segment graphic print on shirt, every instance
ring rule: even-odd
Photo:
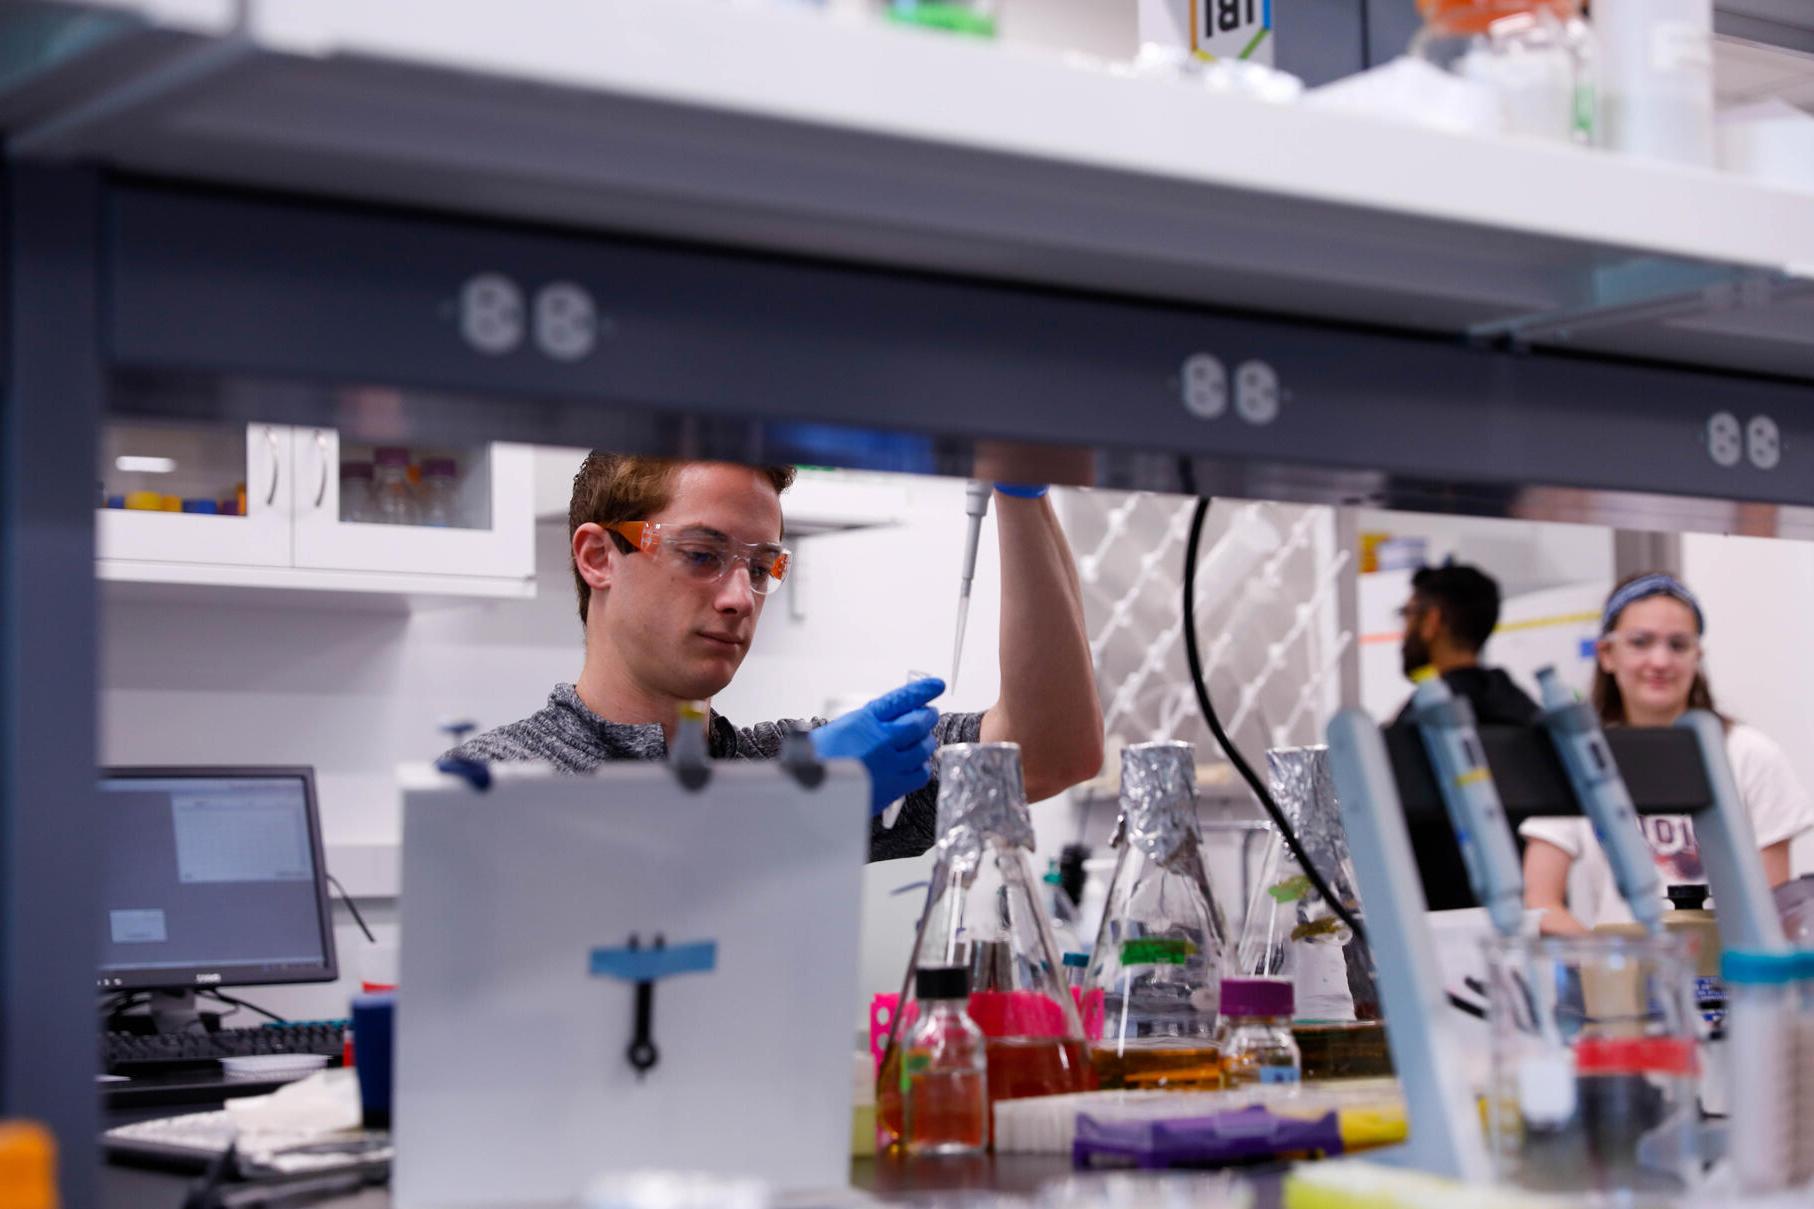
[[[1705,884],[1706,876],[1691,821],[1683,816],[1659,816],[1641,816],[1642,828],[1653,853],[1663,885]]]

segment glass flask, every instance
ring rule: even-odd
[[[457,473],[457,461],[449,457],[429,457],[422,462],[423,477],[419,490],[419,520],[422,525],[435,527],[454,527],[458,524]]]
[[[903,1069],[904,1124],[907,1153],[916,1156],[974,1155],[984,1153],[989,1143],[990,1110],[987,1092],[985,1037],[965,1011],[969,990],[968,968],[922,966],[916,973],[917,1018],[905,1041]]]
[[[1237,959],[1239,975],[1254,977],[1288,977],[1294,982],[1298,1020],[1324,1022],[1376,1021],[1380,1015],[1371,954],[1318,893],[1283,838],[1275,835],[1248,905]],[[1352,914],[1360,911],[1352,864],[1340,819],[1326,747],[1276,748],[1266,753],[1271,793],[1313,865]]]
[[[340,469],[340,518],[342,522],[365,522],[371,518],[373,498],[374,468],[372,463],[367,461],[348,461],[342,463]]]
[[[968,1015],[984,1033],[989,1101],[1090,1090],[1095,1082],[1085,1054],[1077,1007],[1066,984],[1039,880],[1028,862],[1035,841],[1023,787],[1019,746],[1012,743],[948,744],[937,752],[939,774],[937,858],[912,957],[892,1023],[877,1082],[878,1128],[883,1145],[896,1150],[904,1141],[901,1044],[919,1015],[916,974],[921,967],[963,966],[969,970]]]
[[[1505,129],[1511,133],[1579,143],[1594,142],[1597,123],[1597,40],[1582,14],[1582,0],[1417,0],[1425,22],[1408,48],[1410,54],[1454,75],[1485,87],[1496,99]]]
[[[1226,923],[1209,885],[1197,816],[1194,751],[1187,742],[1155,742],[1128,746],[1122,752],[1120,817],[1115,842],[1120,854],[1093,951],[1083,997],[1086,1035],[1100,1086],[1106,1089],[1216,1089],[1222,1085],[1220,1054],[1215,1040],[1220,986],[1226,959]]]

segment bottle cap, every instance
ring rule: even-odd
[[[922,1000],[967,998],[969,991],[969,972],[966,966],[948,967],[921,967],[917,970],[915,984],[916,996]]]
[[[1667,887],[1666,896],[1675,910],[1702,910],[1709,895],[1708,886],[1701,884],[1673,884]]]
[[[1062,965],[1069,968],[1087,968],[1090,960],[1090,954],[1086,952],[1069,951],[1062,955]]]
[[[1225,1017],[1257,1016],[1262,1017],[1288,1017],[1294,1014],[1294,989],[1290,980],[1279,978],[1254,977],[1250,978],[1224,978],[1221,982],[1220,1012]]]
[[[1795,980],[1800,964],[1793,952],[1768,952],[1745,950],[1727,950],[1721,957],[1721,977],[1730,986],[1780,986]]]
[[[390,467],[408,467],[410,460],[409,449],[402,447],[379,447],[374,452],[374,461],[377,466]]]
[[[35,1122],[13,1121],[0,1124],[0,1204],[9,1209],[53,1209],[57,1202],[55,1179],[56,1149],[53,1137],[47,1129]]]
[[[341,463],[340,474],[342,479],[362,479],[369,480],[373,478],[374,470],[373,463],[366,461],[349,461]]]
[[[457,464],[454,458],[448,457],[432,457],[424,460],[423,465],[424,476],[443,477],[454,478],[457,473]]]

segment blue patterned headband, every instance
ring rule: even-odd
[[[1602,634],[1610,633],[1624,609],[1639,600],[1661,595],[1670,597],[1688,606],[1694,614],[1698,632],[1704,634],[1706,628],[1704,615],[1697,599],[1689,589],[1673,576],[1662,573],[1653,573],[1635,579],[1617,589],[1606,604],[1602,621]]]

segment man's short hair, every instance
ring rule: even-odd
[[[1420,568],[1414,575],[1411,584],[1414,593],[1432,603],[1440,610],[1449,636],[1459,645],[1478,653],[1496,628],[1500,612],[1500,594],[1498,585],[1494,579],[1470,565],[1449,563],[1441,566]]]
[[[683,459],[636,456],[594,450],[587,456],[574,478],[569,511],[569,539],[583,523],[607,524],[646,519],[666,508],[671,500],[673,472],[688,462]],[[797,471],[791,465],[752,468],[765,475],[779,496],[793,484]],[[589,613],[590,588],[576,566],[573,570],[578,593],[579,615],[583,625]],[[613,532],[609,535],[623,553],[633,549],[627,540]]]

